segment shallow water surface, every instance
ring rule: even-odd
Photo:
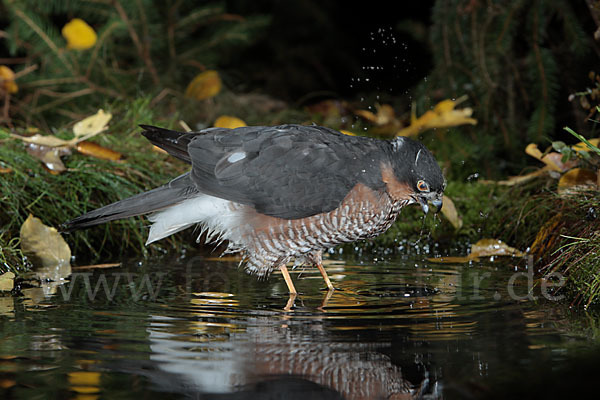
[[[531,277],[508,264],[438,265],[407,259],[373,263],[328,262],[326,268],[337,290],[330,297],[316,268],[297,269],[291,274],[300,293],[290,311],[283,310],[289,299],[281,274],[275,274],[267,281],[259,281],[239,271],[235,260],[194,257],[152,260],[143,263],[125,262],[118,268],[75,269],[68,283],[55,287],[23,289],[25,296],[0,298],[0,398],[58,398],[63,399],[135,398],[252,399],[256,398],[309,399],[515,398],[515,392],[528,398],[556,398],[587,382],[588,361],[594,365],[597,346],[583,334],[595,319],[587,313],[573,311],[551,297],[552,293],[537,285],[530,288]]]

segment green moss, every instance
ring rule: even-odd
[[[143,99],[127,104],[112,104],[107,107],[114,114],[108,132],[95,137],[92,141],[123,154],[124,161],[106,161],[76,153],[63,159],[68,171],[58,175],[52,175],[42,167],[41,163],[26,153],[24,144],[18,140],[10,138],[5,131],[2,135],[3,144],[0,148],[0,159],[3,167],[13,169],[10,173],[3,174],[0,186],[0,261],[17,269],[25,264],[17,248],[20,227],[30,213],[38,217],[47,225],[57,227],[64,222],[85,212],[135,194],[168,181],[186,168],[185,164],[154,151],[146,139],[139,134],[138,123],[153,123],[155,119],[147,100]],[[126,253],[145,254],[144,221],[139,218],[133,218],[86,230],[75,232],[66,236],[74,254],[83,259],[113,258]],[[176,240],[172,239],[164,244],[169,247],[175,246]]]

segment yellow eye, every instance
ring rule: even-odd
[[[421,180],[420,179],[417,183],[417,189],[422,192],[427,192],[429,191],[429,187],[427,183],[425,181]]]

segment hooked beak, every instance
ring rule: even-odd
[[[443,205],[443,199],[441,195],[431,200],[432,205],[435,207],[435,213],[437,214],[441,209]],[[424,213],[424,214],[428,214],[429,208],[428,201],[429,200],[425,197],[418,196],[417,199],[421,206]]]

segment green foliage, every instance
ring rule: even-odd
[[[567,290],[573,304],[587,306],[600,304],[600,193],[595,190],[574,192],[571,196],[563,197],[559,208],[560,212],[556,218],[557,222],[553,232],[556,237],[554,248],[547,254],[542,254],[545,274],[557,272],[566,277]]]
[[[9,0],[4,0],[8,24],[6,43],[12,55],[26,58],[26,63],[14,72],[24,71],[18,81],[19,86],[18,101],[11,105],[11,114],[27,124],[45,127],[53,126],[60,115],[72,116],[73,112],[89,112],[107,100],[135,98],[141,93],[154,94],[169,88],[176,93],[204,68],[217,68],[221,61],[253,41],[268,24],[268,18],[263,16],[243,17],[227,13],[224,1],[210,1],[206,2],[145,0],[125,1]],[[62,26],[73,18],[81,18],[94,28],[98,36],[96,44],[88,50],[69,50],[61,33]]]
[[[589,48],[589,40],[582,26],[582,19],[574,11],[572,4],[563,0],[536,1],[515,1],[467,2],[463,0],[439,1],[434,4],[432,19],[433,23],[430,36],[434,61],[434,70],[423,87],[432,88],[420,93],[442,89],[441,98],[456,98],[467,93],[480,123],[475,127],[461,129],[476,132],[471,138],[476,143],[486,143],[484,157],[490,160],[502,159],[511,161],[514,167],[509,169],[515,174],[522,165],[522,150],[527,142],[537,142],[555,134],[561,81],[559,74],[567,68],[573,68]]]
[[[11,168],[13,172],[2,174],[0,183],[0,262],[14,268],[23,262],[17,249],[20,227],[30,213],[39,218],[47,225],[55,227],[85,212],[146,190],[168,181],[187,168],[185,164],[165,155],[159,154],[151,150],[152,146],[138,132],[137,125],[141,123],[153,123],[155,119],[148,98],[126,103],[115,102],[107,107],[114,115],[109,132],[91,139],[102,145],[118,151],[125,155],[125,160],[121,162],[106,161],[77,154],[68,157],[65,161],[68,171],[59,175],[52,175],[43,168],[41,163],[26,153],[23,143],[9,137],[7,132],[0,130],[0,158],[3,166]],[[146,222],[139,217],[125,220],[70,234],[65,237],[75,255],[85,260],[111,259],[123,254],[145,254]],[[162,246],[175,248],[178,238],[172,238],[164,242]]]

